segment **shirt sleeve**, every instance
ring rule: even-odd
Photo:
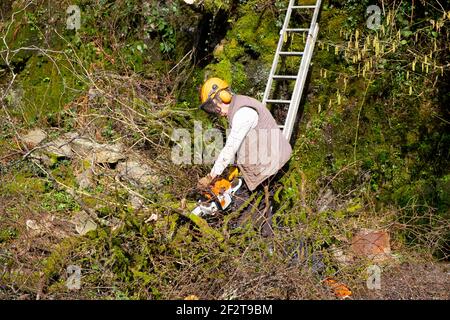
[[[259,117],[257,111],[249,107],[243,107],[237,111],[233,118],[231,126],[231,130],[224,147],[221,151],[210,173],[213,178],[219,175],[224,171],[226,167],[232,163],[236,154],[249,131],[257,125]]]

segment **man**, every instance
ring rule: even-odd
[[[198,181],[197,188],[204,189],[232,163],[237,154],[237,164],[247,187],[251,192],[264,182],[268,184],[268,179],[279,171],[290,158],[292,151],[290,144],[283,135],[271,113],[262,103],[253,98],[232,93],[227,82],[218,78],[210,78],[203,84],[200,94],[202,104],[200,108],[210,114],[226,117],[231,127],[226,143],[215,162],[213,167],[209,174]]]

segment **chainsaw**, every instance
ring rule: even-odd
[[[241,187],[243,183],[242,178],[238,177],[239,172],[237,167],[232,167],[228,174],[225,177],[221,176],[217,179],[205,190],[201,190],[197,205],[192,213],[198,216],[214,215],[218,212],[225,211],[230,208],[230,207],[233,202],[233,196]]]

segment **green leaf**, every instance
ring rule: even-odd
[[[400,32],[402,33],[401,34],[405,37],[407,38],[413,35],[414,33],[412,31],[408,30],[404,30]]]

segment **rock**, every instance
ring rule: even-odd
[[[27,229],[31,230],[35,230],[36,231],[40,229],[40,228],[36,221],[32,220],[31,221],[30,219],[26,221],[26,225]]]
[[[95,163],[108,163],[112,164],[116,163],[121,160],[126,159],[126,157],[123,152],[122,147],[119,145],[101,145],[100,147],[96,148],[96,149],[93,154],[93,158]]]
[[[72,158],[74,154],[71,147],[70,143],[79,135],[75,133],[67,133],[53,141],[46,144],[45,151],[50,154],[55,156],[60,157]]]
[[[94,175],[92,169],[89,168],[81,173],[76,175],[76,180],[80,188],[84,189],[93,187],[94,185]]]
[[[40,144],[43,140],[47,138],[47,134],[41,129],[37,128],[27,133],[25,136],[21,137],[22,140],[28,147],[33,148]]]
[[[67,233],[64,227],[66,223],[52,215],[48,215],[44,214],[44,215],[40,216],[38,220],[34,220],[30,219],[26,220],[26,227],[29,232],[30,236],[35,237],[45,235],[51,235],[56,238],[64,238],[68,236],[68,231]]]
[[[130,200],[131,206],[132,206],[134,210],[138,210],[144,207],[144,202],[142,198],[132,194],[130,196]]]
[[[105,164],[108,163],[112,164],[116,163],[121,160],[126,159],[126,157],[123,150],[123,146],[120,144],[109,145],[105,144],[101,144],[92,141],[84,137],[80,137],[75,139],[71,142],[71,146],[74,152],[79,156],[83,158],[88,158],[92,159],[96,163],[101,163]]]
[[[82,158],[91,160],[96,163],[106,164],[104,163],[114,164],[127,158],[121,144],[114,144],[110,145],[106,144],[101,144],[91,140],[89,138],[80,136],[77,132],[70,132],[64,134],[58,138],[44,145],[43,146],[42,151],[34,152],[33,158],[47,164],[51,164],[51,158],[56,157],[72,158],[76,156]],[[34,147],[43,141],[48,136],[42,129],[35,129],[27,134],[21,139],[30,147]]]
[[[52,165],[52,161],[50,157],[48,157],[45,153],[37,151],[34,152],[30,154],[30,159],[37,161],[45,165],[45,166],[49,166]]]
[[[140,163],[136,161],[124,161],[126,162],[121,162],[116,166],[120,176],[124,179],[135,183],[139,185],[146,185],[150,183],[157,183],[158,178],[150,167],[144,164]]]
[[[81,211],[81,212],[76,213],[73,217],[72,222],[75,226],[76,231],[81,235],[84,235],[90,231],[96,230],[97,226],[97,225],[92,219],[86,212]]]
[[[85,137],[78,137],[74,139],[73,139],[70,144],[74,153],[78,156],[82,158],[85,158],[89,156],[100,144],[96,143]]]
[[[384,261],[391,258],[390,237],[388,233],[384,231],[363,230],[353,237],[351,245],[351,249],[354,254],[358,257],[365,257],[378,262]]]

